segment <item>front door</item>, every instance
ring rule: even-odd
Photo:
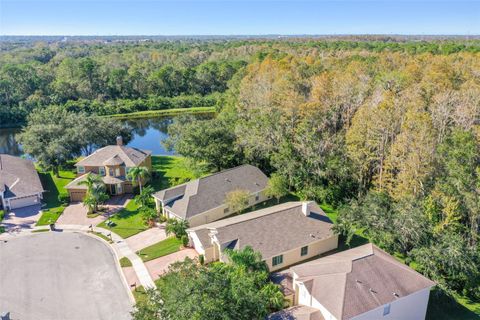
[[[111,184],[113,185],[110,185],[110,191],[112,195],[116,195],[117,193],[117,189],[115,184]]]
[[[117,194],[122,194],[123,192],[122,188],[122,184],[118,184],[117,187]]]

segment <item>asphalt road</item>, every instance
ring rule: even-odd
[[[7,311],[11,312],[11,319],[59,320],[130,319],[131,303],[127,292],[117,268],[114,256],[108,247],[100,241],[79,233],[46,232],[18,238],[6,242],[0,241],[0,313]]]

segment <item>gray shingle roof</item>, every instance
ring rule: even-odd
[[[4,154],[0,154],[0,193],[5,192],[5,198],[19,197],[26,196],[42,192],[44,192],[40,179],[32,161]]]
[[[87,189],[87,185],[80,184],[80,182],[84,181],[88,176],[90,174],[95,175],[95,173],[86,173],[76,178],[70,182],[64,187],[67,189]],[[121,183],[126,181],[124,177],[120,177],[102,176],[102,181],[106,184],[116,184]]]
[[[260,252],[264,259],[268,259],[279,254],[307,245],[313,242],[333,236],[332,223],[316,203],[310,202],[309,206],[312,213],[307,217],[302,211],[302,202],[289,202],[286,203],[249,213],[218,221],[212,223],[189,229],[189,231],[201,232],[205,229],[216,232],[216,236],[220,243],[227,243],[231,241],[236,241],[236,249],[241,249],[247,246],[251,246],[256,251]],[[204,248],[212,247],[212,244],[202,242]]]
[[[348,319],[364,313],[426,288],[433,287],[435,283],[410,268],[372,244],[368,244],[293,267],[290,269],[299,277],[298,281],[303,282],[313,297],[318,301],[332,314],[338,319]]]
[[[97,150],[95,152],[76,163],[75,166],[96,166],[113,165],[124,164],[128,167],[132,167],[137,166],[147,158],[152,152],[148,150],[143,150],[131,147],[115,145],[111,145]]]
[[[170,200],[179,196],[181,198],[170,203],[166,207],[178,216],[182,218],[187,219],[204,212],[222,205],[225,203],[226,195],[230,192],[238,189],[247,190],[252,193],[258,192],[264,190],[268,184],[268,179],[264,173],[259,169],[250,165],[244,165],[226,170],[188,182],[184,184],[157,192],[153,196],[158,199],[164,201]]]

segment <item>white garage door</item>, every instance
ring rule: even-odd
[[[37,195],[32,196],[24,197],[20,198],[16,198],[10,199],[10,209],[14,209],[32,205],[38,204],[40,203],[39,199]]]

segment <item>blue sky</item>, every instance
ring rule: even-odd
[[[271,0],[257,1],[221,0],[213,1],[113,0],[58,0],[54,1],[34,0],[0,0],[0,35],[222,35],[245,34],[251,35],[264,34],[465,34],[469,35],[480,34],[480,1],[407,1],[365,1],[361,0],[337,1],[275,1]]]

